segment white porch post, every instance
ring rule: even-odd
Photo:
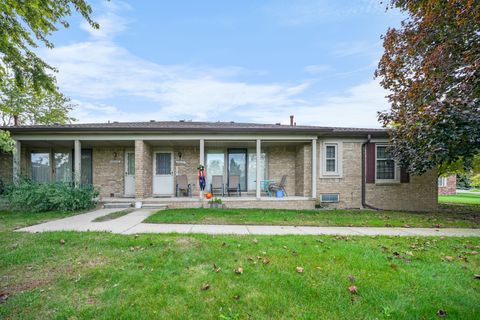
[[[80,140],[75,140],[74,143],[74,182],[76,187],[80,186],[81,182],[81,144]]]
[[[17,184],[20,180],[21,176],[21,142],[17,140],[15,142],[15,149],[13,155],[13,182]]]
[[[257,138],[256,143],[256,198],[259,200],[261,197],[261,149],[261,140]]]
[[[312,192],[312,199],[316,199],[317,195],[317,139],[312,139],[312,184],[311,188]]]
[[[200,139],[200,160],[199,158],[200,165],[205,166],[205,162],[204,158],[205,154],[204,150],[206,148],[204,147],[205,141],[204,139]],[[200,200],[203,200],[203,193],[204,193],[201,189],[199,194]]]

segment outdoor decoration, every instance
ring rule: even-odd
[[[211,199],[213,197],[212,193],[208,192],[205,194],[206,199]]]
[[[201,191],[203,191],[205,190],[206,182],[206,175],[205,168],[203,165],[199,165],[197,168],[198,172],[199,186]]]

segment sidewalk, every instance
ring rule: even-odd
[[[92,222],[95,218],[106,215],[120,209],[101,209],[95,211],[31,226],[17,230],[26,232],[67,231],[103,231],[121,234],[154,233],[175,233],[241,235],[336,235],[363,236],[384,235],[393,236],[431,236],[480,237],[480,229],[452,228],[423,228],[347,227],[280,226],[252,225],[211,225],[189,224],[162,224],[142,223],[148,216],[157,210],[140,209],[116,219],[103,222]]]

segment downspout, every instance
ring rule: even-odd
[[[362,143],[362,148],[361,146],[362,152],[362,161],[361,159],[362,167],[362,177],[361,198],[362,208],[367,208],[375,210],[382,210],[380,209],[367,204],[366,201],[366,168],[365,170],[366,165],[365,161],[366,155],[366,146],[369,142],[370,144],[371,136],[370,134],[369,134],[366,141]]]

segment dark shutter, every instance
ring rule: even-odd
[[[403,183],[409,183],[410,181],[410,176],[408,172],[405,168],[401,168],[400,171],[400,182]]]
[[[373,143],[369,143],[367,144],[366,145],[366,183],[375,183],[375,165],[376,161],[375,156],[376,158],[375,149],[375,144]]]

